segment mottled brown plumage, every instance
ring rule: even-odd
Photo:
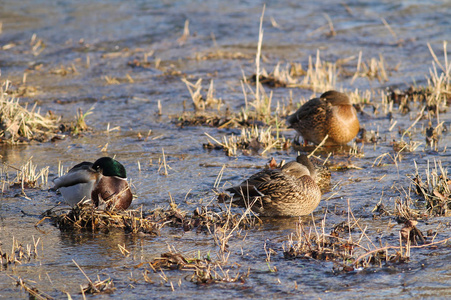
[[[302,164],[306,165],[305,160],[308,160],[312,165],[312,169],[308,168],[311,174],[311,176],[320,189],[322,193],[329,191],[331,178],[331,173],[329,168],[321,163],[319,159],[313,158],[308,159],[305,155],[301,155],[297,157],[297,161]]]
[[[304,138],[305,142],[309,141],[319,145],[328,134],[328,137],[324,145],[338,145],[345,144],[352,140],[357,134],[360,127],[356,111],[346,94],[335,91],[329,91],[324,93],[318,98],[311,99],[303,105],[293,114],[287,117],[287,122]]]
[[[321,191],[310,174],[309,168],[313,170],[313,166],[307,158],[309,165],[307,166],[298,162],[290,162],[286,164],[280,169],[266,169],[255,174],[237,186],[232,187],[226,190],[234,194],[232,200],[236,204],[240,206],[249,207],[255,212],[262,216],[300,216],[310,214],[318,205],[321,199]]]

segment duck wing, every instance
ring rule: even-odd
[[[302,120],[307,120],[315,116],[321,115],[325,113],[325,102],[323,101],[319,98],[315,98],[308,101],[303,105],[294,113],[293,114],[288,116],[287,119],[288,123],[292,125],[294,123],[296,123]]]
[[[240,198],[246,197],[247,199],[255,197],[261,197],[265,196],[268,191],[272,189],[272,183],[279,180],[286,175],[279,169],[266,169],[268,170],[263,170],[253,175],[248,179],[244,181],[239,185],[227,189],[225,190],[234,194],[234,199],[237,200]]]
[[[83,162],[75,166],[66,174],[53,180],[54,185],[53,189],[58,189],[62,187],[67,187],[75,185],[82,183],[88,183],[96,180],[98,173],[92,169],[92,163],[87,162]]]

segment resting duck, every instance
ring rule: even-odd
[[[54,190],[58,189],[61,193],[66,203],[74,207],[78,203],[91,200],[96,207],[105,202],[108,209],[112,208],[121,210],[125,210],[130,206],[133,197],[127,181],[125,167],[119,162],[109,157],[101,157],[93,163],[89,162],[83,162],[74,166],[67,174],[54,180]]]
[[[298,156],[299,163],[306,164],[302,161],[308,160],[312,163],[313,167],[313,170],[310,170],[311,176],[315,181],[316,185],[317,184],[323,194],[324,193],[330,191],[331,173],[330,169],[326,166],[322,164],[322,162],[318,159],[314,158],[314,157],[309,159],[307,156],[303,155],[302,156]]]
[[[233,193],[232,202],[240,206],[249,207],[261,216],[300,216],[310,214],[319,205],[321,198],[321,192],[313,177],[315,172],[313,165],[305,155],[299,155],[297,160],[286,164],[280,169],[265,169],[253,175],[239,185],[227,189],[226,191]]]
[[[309,141],[319,145],[324,139],[328,135],[325,145],[340,145],[345,144],[352,140],[358,134],[360,127],[356,111],[347,95],[337,91],[332,90],[324,93],[318,98],[311,99],[303,105],[293,114],[287,117],[287,121],[304,139],[305,144]]]

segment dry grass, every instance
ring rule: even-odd
[[[261,51],[263,40],[263,19],[265,10],[264,6],[260,20],[259,33],[258,37],[257,50],[255,57],[255,74],[251,78],[255,85],[255,89],[251,86],[249,81],[243,73],[242,87],[245,105],[245,107],[241,112],[242,121],[247,124],[249,120],[260,121],[267,125],[280,127],[278,120],[282,117],[286,116],[288,110],[284,109],[284,105],[277,101],[275,109],[273,106],[272,95],[272,90],[268,95],[265,91],[262,84],[273,86],[287,86],[287,84],[292,84],[294,81],[286,70],[280,71],[279,66],[276,66],[272,74],[268,75],[265,70],[261,67],[261,59],[262,55]]]
[[[162,156],[158,161],[159,168],[158,169],[159,174],[166,176],[168,176],[168,169],[170,169],[170,168],[167,163],[165,154],[164,149],[163,147],[162,150]]]
[[[282,137],[276,128],[276,135],[273,135],[272,127],[262,128],[260,129],[256,126],[248,128],[242,128],[240,136],[237,136],[232,134],[228,136],[223,136],[222,142],[206,133],[207,137],[215,144],[204,144],[204,148],[213,149],[221,149],[225,152],[227,156],[237,156],[237,150],[240,149],[244,155],[258,154],[262,155],[273,149],[282,149],[287,150],[291,146],[291,142],[283,136]]]
[[[430,215],[439,216],[451,216],[451,179],[448,178],[447,169],[443,167],[441,161],[436,161],[431,165],[428,160],[427,168],[424,171],[424,175],[419,172],[417,164],[415,162],[415,168],[416,172],[412,179],[415,187],[414,191],[423,199],[426,201],[426,207]]]
[[[35,56],[36,56],[40,55],[43,50],[44,50],[46,46],[43,40],[37,37],[38,36],[34,33],[32,36],[29,44],[31,48],[31,53]]]
[[[62,65],[60,67],[50,70],[50,73],[53,74],[61,76],[74,75],[75,75],[79,74],[73,62],[70,66],[66,66]]]
[[[86,123],[85,120],[87,116],[93,113],[94,106],[93,106],[85,113],[83,113],[81,109],[78,110],[76,118],[76,122],[74,127],[72,131],[73,134],[76,135],[81,132],[84,131],[88,130],[89,128]]]
[[[81,271],[88,281],[88,284],[85,286],[81,286],[83,297],[85,293],[89,294],[110,293],[114,292],[115,288],[112,279],[108,278],[102,281],[98,275],[96,281],[92,281],[83,270],[76,262],[75,260],[72,260],[74,263],[79,269]]]
[[[443,49],[444,63],[442,64],[437,57],[429,43],[428,45],[429,49],[434,60],[432,63],[432,67],[430,70],[430,76],[428,79],[428,88],[431,93],[427,100],[428,105],[434,105],[438,107],[442,105],[447,106],[451,101],[451,63],[448,59],[447,54],[447,43],[445,40],[443,43]],[[437,67],[439,68],[441,72],[437,71]]]
[[[182,271],[190,271],[194,273],[190,276],[184,277],[188,280],[197,284],[210,284],[222,282],[244,282],[249,273],[242,273],[234,267],[225,267],[222,262],[214,261],[211,260],[209,253],[202,258],[198,252],[198,257],[189,257],[188,255],[184,255],[172,250],[170,252],[162,253],[161,257],[154,259],[151,261],[139,264],[138,267],[145,266],[151,267],[150,269],[144,268],[143,275],[146,282],[154,282],[148,277],[149,272],[158,273],[165,283],[166,282],[170,281],[163,271],[171,271],[175,270]],[[170,283],[172,288],[173,288],[172,282]]]
[[[222,222],[215,224],[213,234],[213,238],[216,244],[219,248],[218,256],[220,259],[221,263],[225,264],[228,260],[231,253],[229,250],[229,242],[231,238],[237,235],[240,235],[241,230],[247,228],[254,227],[262,224],[261,220],[257,218],[252,217],[251,214],[253,214],[250,207],[246,208],[241,214],[232,212],[232,202],[224,205],[225,210],[222,215]]]
[[[350,91],[346,91],[346,93],[350,99],[353,104],[362,105],[373,105],[373,108],[375,104],[372,103],[373,93],[371,90],[363,90],[355,89]],[[359,109],[362,110],[362,109],[363,108]]]
[[[231,224],[240,228],[249,228],[257,225],[255,220],[245,218],[240,214],[235,214],[229,211],[225,211],[217,212],[209,210],[205,207],[197,207],[191,215],[184,211],[180,210],[176,204],[172,202],[168,209],[159,208],[145,212],[138,210],[117,211],[112,209],[108,210],[103,210],[96,208],[91,204],[80,204],[76,206],[69,211],[64,211],[51,209],[47,211],[42,215],[42,219],[35,225],[37,226],[45,219],[50,219],[54,225],[62,230],[73,231],[107,231],[115,228],[131,234],[142,233],[153,235],[155,236],[160,235],[160,230],[166,226],[181,228],[186,231],[195,230],[198,232],[215,232],[215,228],[223,227],[227,224]]]
[[[187,214],[181,219],[173,223],[173,225],[182,227],[185,231],[196,229],[197,232],[205,232],[217,234],[221,234],[229,230],[234,229],[232,230],[251,228],[261,225],[260,221],[253,218],[250,218],[246,212],[242,213],[233,213],[227,205],[226,209],[218,212],[211,210],[204,206],[195,209],[192,214]]]
[[[300,88],[312,90],[315,92],[322,92],[336,88],[336,81],[338,76],[337,71],[337,63],[326,62],[321,60],[320,52],[318,49],[315,60],[311,55],[309,58],[306,71],[303,68],[301,63],[291,63],[282,68],[280,67],[280,63],[277,64],[272,72],[268,73],[263,68],[259,78],[259,83],[272,87],[279,87]],[[257,76],[254,74],[251,78],[254,83],[256,81]]]
[[[188,112],[185,111],[182,115],[177,115],[173,117],[173,120],[176,125],[180,127],[193,126],[205,126],[221,128],[232,128],[242,126],[247,126],[241,117],[234,114],[230,114],[227,112],[223,115],[219,115],[218,113],[214,113],[205,111],[203,112],[199,111],[194,113]]]
[[[321,92],[335,88],[337,76],[336,63],[322,62],[318,50],[315,62],[310,56],[307,70],[303,70],[301,65],[297,64],[292,64],[288,65],[284,68],[280,68],[280,63],[276,65],[273,71],[269,74],[261,66],[263,35],[263,30],[262,26],[264,13],[264,8],[260,20],[260,26],[258,39],[257,50],[255,57],[255,74],[248,79],[243,73],[242,87],[245,106],[239,114],[233,113],[226,110],[224,116],[201,114],[185,114],[177,119],[179,126],[200,125],[206,125],[220,127],[227,127],[248,126],[256,121],[261,122],[268,126],[285,127],[285,124],[279,124],[279,120],[285,117],[291,109],[287,108],[285,104],[281,104],[279,101],[274,102],[272,98],[272,91],[267,93],[263,87],[265,85],[272,87],[298,87],[307,89],[311,89],[316,92]],[[185,79],[181,79],[188,87],[194,106],[196,112],[204,112],[207,107],[216,107],[219,112],[222,101],[214,97],[213,81],[211,81],[210,86],[205,97],[202,94],[201,78],[194,85]],[[294,78],[302,75],[301,79]],[[250,83],[255,83],[253,88]]]
[[[437,56],[429,44],[428,44],[432,57],[433,57],[432,66],[429,71],[429,76],[426,78],[428,83],[426,87],[416,87],[412,86],[403,91],[397,90],[390,90],[383,101],[387,103],[392,102],[398,106],[401,113],[407,113],[411,111],[410,102],[417,102],[425,106],[423,110],[427,112],[429,115],[439,117],[438,114],[446,111],[451,101],[451,62],[448,61],[447,52],[447,43],[444,41],[443,48],[444,63],[441,63]],[[441,120],[436,120],[439,125]]]
[[[86,123],[86,117],[92,114],[94,109],[94,105],[85,113],[83,113],[81,109],[78,109],[77,115],[75,117],[75,122],[70,124],[69,126],[65,126],[64,130],[69,132],[73,135],[78,135],[89,130],[90,129]]]
[[[412,198],[408,195],[409,194],[394,198],[395,206],[393,216],[400,222],[404,222],[412,220],[418,220],[426,218],[427,214],[424,209],[418,208],[414,206],[414,202]]]
[[[43,218],[49,218],[56,226],[62,230],[77,231],[84,230],[90,231],[109,230],[115,228],[123,229],[126,233],[136,233],[140,232],[152,235],[159,235],[159,231],[162,226],[156,222],[148,218],[144,217],[142,211],[132,210],[127,211],[105,210],[101,210],[88,203],[89,204],[80,204],[76,206],[68,212],[59,213],[53,210],[49,210],[43,214]]]
[[[317,228],[314,221],[307,227],[301,222],[296,223],[296,230],[295,234],[290,235],[287,242],[283,246],[284,257],[287,259],[301,258],[306,259],[310,258],[320,260],[335,261],[344,264],[348,261],[350,261],[355,254],[355,248],[359,247],[358,243],[353,242],[351,232],[356,227],[355,223],[341,224],[335,226],[330,234],[326,234],[325,222],[325,218],[321,223],[321,228]],[[344,232],[348,233],[348,238],[340,237]]]
[[[186,279],[197,284],[209,284],[221,282],[243,282],[249,273],[237,271],[236,265],[226,266],[230,254],[228,243],[231,238],[239,234],[240,230],[260,224],[258,219],[249,217],[249,211],[242,213],[233,213],[229,206],[224,210],[217,212],[210,210],[206,207],[197,207],[191,215],[182,211],[172,202],[168,209],[156,209],[146,213],[135,211],[120,212],[112,211],[102,211],[96,210],[90,205],[77,206],[69,212],[58,215],[52,211],[46,212],[47,218],[51,218],[61,230],[99,230],[116,228],[123,229],[127,232],[132,233],[143,232],[154,235],[159,234],[160,229],[165,226],[171,226],[183,229],[185,231],[194,230],[201,232],[210,233],[219,249],[218,254],[219,260],[213,261],[208,253],[205,257],[201,257],[199,253],[197,258],[191,258],[171,250],[167,253],[163,253],[161,257],[148,262],[141,263],[137,267],[148,267],[143,272],[144,280],[151,283],[155,282],[149,276],[150,272],[158,273],[165,283],[170,283],[173,290],[173,285],[163,271],[169,270],[192,271],[192,275]],[[91,293],[110,292],[114,289],[110,279],[93,281],[85,274],[81,268],[77,265],[85,275],[89,282],[87,286],[83,288],[83,293]],[[119,245],[119,249],[123,255],[128,255],[128,251],[123,246]]]
[[[254,90],[250,85],[248,81],[244,77],[243,81],[242,86],[245,103],[245,108],[242,109],[241,114],[242,120],[246,123],[251,123],[250,120],[262,122],[267,125],[272,125],[277,122],[276,116],[280,115],[279,109],[280,107],[280,102],[277,103],[277,108],[273,110],[272,104],[272,100],[273,92],[271,91],[268,95],[259,80],[256,84],[256,89]],[[248,93],[250,93],[252,101],[248,102],[249,97]]]
[[[260,83],[259,88],[254,90],[245,77],[243,77],[242,86],[245,103],[245,107],[241,111],[237,113],[230,111],[228,107],[221,111],[222,101],[214,96],[214,90],[213,81],[211,81],[205,97],[202,93],[201,79],[200,78],[195,85],[183,79],[189,89],[194,106],[196,112],[192,113],[184,110],[184,112],[181,116],[177,116],[176,124],[181,127],[188,126],[208,126],[222,128],[235,128],[252,127],[256,123],[262,123],[268,126],[286,128],[285,122],[278,121],[287,115],[291,108],[284,104],[280,104],[279,100],[273,108],[272,92],[268,95]],[[217,112],[209,112],[205,109],[209,107],[217,108]],[[249,102],[248,98],[255,99]]]
[[[5,270],[11,265],[18,265],[29,262],[32,259],[37,257],[38,253],[37,249],[40,239],[35,240],[33,236],[33,245],[27,244],[24,246],[18,241],[13,237],[11,251],[9,254],[6,250],[4,253],[1,247],[2,244],[0,242],[0,264],[1,270]]]
[[[289,65],[281,69],[279,62],[275,67],[273,71],[269,73],[263,68],[259,78],[259,82],[263,85],[268,86],[272,88],[283,87],[289,87],[294,86],[299,82],[294,78],[292,77],[291,72],[293,65]],[[256,82],[256,73],[249,78],[249,82]]]
[[[39,188],[47,185],[48,181],[49,168],[48,166],[40,169],[38,172],[37,166],[33,164],[32,158],[30,158],[24,165],[19,168],[7,165],[7,167],[11,168],[16,170],[16,174],[15,178],[11,181],[7,180],[5,182],[8,186],[15,187],[20,187],[23,191],[27,188]]]
[[[242,229],[261,224],[258,219],[249,217],[250,209],[240,214],[233,213],[230,206],[226,206],[224,210],[218,213],[207,209],[206,207],[197,208],[194,212],[191,217],[180,215],[178,217],[178,221],[184,230],[190,230],[197,227],[197,231],[204,231],[210,233],[219,249],[218,254],[219,260],[213,261],[210,256],[210,251],[202,258],[199,251],[196,258],[190,258],[175,251],[170,248],[170,252],[164,253],[160,257],[145,263],[141,263],[138,267],[145,265],[149,266],[154,273],[160,272],[160,276],[165,283],[169,282],[173,290],[173,285],[165,274],[164,270],[194,271],[188,280],[197,284],[209,284],[221,282],[244,282],[249,273],[242,273],[236,269],[236,265],[226,266],[231,253],[229,250],[229,242],[231,238],[239,235]],[[143,273],[144,278],[146,282],[154,282],[147,276],[151,271],[146,269]]]
[[[24,107],[19,104],[19,100],[7,94],[10,84],[7,80],[2,85],[0,89],[0,138],[3,143],[15,144],[29,141],[35,139],[42,139],[47,133],[54,133],[57,128],[57,123],[59,120],[50,115],[43,116],[37,108],[36,103],[30,110],[26,104]]]
[[[318,49],[317,52],[315,62],[313,62],[313,59],[310,55],[308,65],[305,76],[302,79],[297,86],[302,88],[314,90],[312,91],[316,92],[323,92],[328,90],[332,90],[336,88],[337,72],[337,68],[336,63],[333,63],[321,61],[320,55],[320,51]]]
[[[210,81],[210,84],[205,96],[202,96],[202,81],[201,77],[195,84],[190,83],[186,78],[182,78],[182,80],[186,85],[190,93],[193,104],[196,111],[205,111],[206,108],[211,107],[215,107],[219,111],[222,105],[222,100],[215,97],[215,92],[213,80]]]
[[[351,85],[358,77],[363,77],[369,80],[377,79],[379,82],[383,83],[388,81],[387,73],[385,67],[385,62],[383,57],[380,53],[379,58],[372,58],[366,63],[362,61],[362,51],[360,51],[358,60],[357,65],[357,69],[351,81]]]
[[[45,141],[63,138],[58,132],[62,132],[77,135],[89,129],[85,121],[86,117],[92,113],[93,107],[84,115],[80,109],[77,114],[75,123],[69,124],[58,124],[61,120],[50,111],[45,115],[41,115],[36,103],[30,110],[27,104],[23,106],[19,103],[19,99],[9,95],[10,83],[6,80],[0,89],[0,143],[14,144],[27,143],[33,140],[40,141]]]
[[[14,97],[27,97],[29,98],[34,97],[40,93],[41,93],[39,87],[33,86],[28,85],[23,82],[22,84],[16,87],[11,87],[7,90],[7,94]],[[26,74],[28,73],[24,73],[24,78],[26,81]]]
[[[22,196],[26,196],[25,189],[31,189],[42,188],[48,184],[49,167],[47,166],[38,170],[37,166],[33,164],[32,158],[30,158],[23,166],[17,167],[5,163],[4,162],[0,171],[1,189],[2,194],[10,188],[20,188],[22,192]],[[13,172],[9,172],[12,168]]]
[[[401,140],[392,142],[393,149],[396,153],[397,151],[397,156],[399,156],[399,153],[404,152],[414,152],[417,148],[423,144],[423,143],[411,140],[407,142],[402,139]]]
[[[103,76],[103,78],[105,81],[107,85],[116,85],[120,84],[120,82],[118,78],[116,78],[108,76]]]
[[[54,298],[45,293],[40,291],[35,287],[34,287],[29,283],[21,278],[22,277],[15,278],[8,274],[6,275],[10,278],[15,282],[16,286],[20,286],[26,292],[29,294],[29,299],[48,300],[54,299]]]
[[[439,123],[436,127],[433,126],[431,121],[429,121],[428,127],[424,130],[425,136],[425,141],[428,147],[429,146],[433,151],[438,151],[440,138],[443,132],[443,131],[447,130],[445,126],[443,121]]]
[[[290,236],[287,242],[283,245],[284,251],[284,258],[289,259],[300,258],[333,261],[336,266],[336,270],[347,272],[362,268],[407,262],[411,256],[411,249],[416,248],[435,247],[439,244],[446,243],[451,237],[440,241],[428,240],[417,227],[418,222],[412,219],[412,216],[403,212],[400,221],[404,226],[398,231],[399,241],[399,246],[377,246],[367,234],[367,227],[362,227],[349,208],[349,201],[348,204],[348,220],[332,227],[331,234],[326,234],[326,217],[321,222],[319,229],[313,221],[308,228],[300,222],[297,225],[295,234]],[[405,210],[405,205],[400,209]]]
[[[203,60],[220,60],[218,59],[228,60],[247,59],[245,60],[252,59],[252,55],[250,54],[244,53],[237,51],[234,52],[225,50],[215,49],[215,50],[203,52],[204,53],[196,53],[195,58],[195,59],[200,61]]]

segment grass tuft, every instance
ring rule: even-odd
[[[39,140],[44,138],[45,134],[52,133],[57,129],[57,122],[60,120],[48,114],[44,116],[40,114],[39,110],[35,104],[31,109],[28,109],[28,105],[23,106],[19,103],[19,99],[9,96],[7,92],[11,84],[7,81],[2,84],[0,91],[0,138],[2,143],[15,144],[32,140]]]

